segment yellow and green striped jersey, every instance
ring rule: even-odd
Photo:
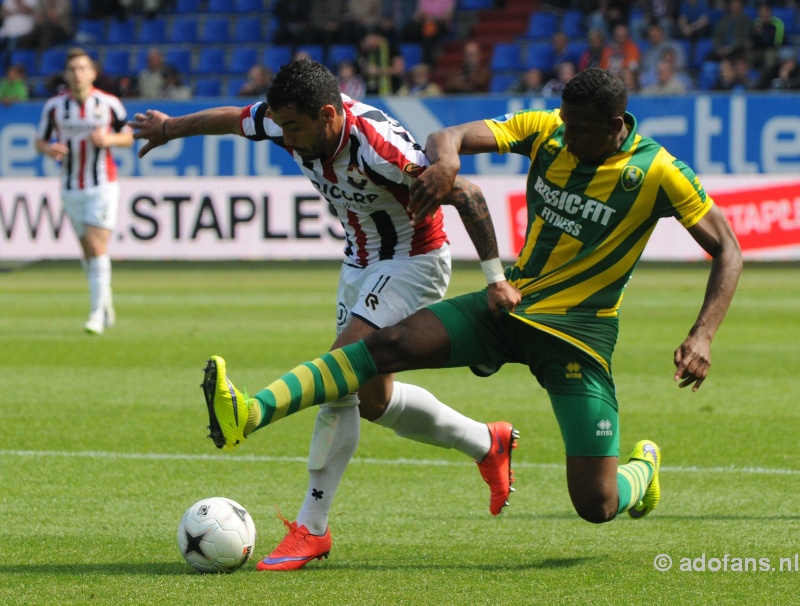
[[[664,217],[675,217],[687,229],[699,221],[713,204],[691,169],[671,155],[658,143],[637,133],[635,116],[626,113],[625,120],[629,133],[619,150],[596,164],[582,163],[565,149],[563,138],[564,129],[559,111],[526,110],[485,121],[497,140],[500,153],[514,152],[528,156],[531,161],[526,191],[528,219],[525,244],[509,274],[509,280],[522,291],[523,298],[514,315],[532,324],[550,326],[552,332],[568,339],[571,334],[583,342],[598,318],[616,319],[624,289],[658,220]],[[611,350],[602,347],[606,354],[609,358]]]

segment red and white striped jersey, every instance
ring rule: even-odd
[[[37,138],[46,141],[57,140],[65,144],[69,150],[62,163],[62,188],[69,190],[82,190],[117,180],[117,167],[110,148],[99,148],[93,145],[90,138],[91,133],[97,129],[119,132],[129,128],[126,124],[127,115],[124,106],[117,97],[95,88],[81,105],[68,91],[49,99],[44,105],[37,131]]]
[[[266,101],[257,103],[243,109],[240,124],[242,134],[252,140],[270,140],[290,152],[303,173],[324,198],[330,203],[345,230],[346,242],[344,251],[348,264],[363,267],[380,260],[414,256],[437,249],[447,242],[441,208],[431,217],[412,227],[407,209],[410,200],[409,187],[429,163],[422,149],[399,123],[380,110],[342,95],[345,115],[345,123],[339,147],[333,157],[306,161],[284,144],[282,129],[269,118]]]

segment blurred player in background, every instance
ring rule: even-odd
[[[221,370],[226,365],[220,356],[211,357],[219,371],[211,409],[229,445],[299,409],[337,397],[376,374],[423,368],[478,366],[485,375],[495,372],[505,363],[524,363],[547,391],[565,443],[567,485],[574,508],[581,517],[593,523],[607,522],[626,510],[635,519],[649,514],[659,502],[661,451],[651,439],[636,442],[625,464],[619,465],[618,405],[611,361],[619,330],[619,311],[624,290],[658,220],[669,217],[676,219],[712,259],[705,295],[696,320],[674,353],[675,381],[696,391],[707,378],[711,362],[711,343],[729,308],[742,267],[741,249],[722,211],[709,199],[693,171],[656,142],[638,134],[635,117],[626,111],[627,91],[621,80],[606,70],[591,68],[579,73],[564,87],[560,111],[528,110],[442,129],[428,136],[426,151],[431,163],[412,189],[413,216],[428,214],[450,192],[460,168],[460,154],[515,152],[531,158],[526,196],[528,212],[527,237],[515,265],[507,270],[509,282],[521,290],[522,300],[498,315],[482,290],[433,304],[393,326],[365,335],[364,340],[297,367],[250,398],[239,393]]]
[[[382,111],[341,95],[336,78],[326,67],[309,60],[297,60],[282,67],[267,94],[267,100],[243,108],[222,107],[175,118],[154,110],[134,116],[135,139],[147,140],[138,153],[140,157],[169,140],[201,134],[213,135],[234,134],[258,141],[269,140],[286,149],[322,196],[329,201],[345,229],[345,247],[337,297],[337,335],[334,348],[353,343],[382,327],[389,326],[444,296],[451,275],[450,253],[440,208],[414,222],[409,210],[410,188],[428,164],[427,157],[408,131]],[[339,482],[358,445],[360,426],[359,415],[395,431],[400,436],[446,448],[456,448],[476,461],[491,491],[490,512],[496,516],[506,504],[511,488],[510,454],[517,435],[509,422],[480,423],[464,416],[444,404],[423,388],[395,381],[391,373],[367,381],[359,390],[319,409],[312,438],[309,459],[310,484],[296,522],[284,521],[289,532],[279,546],[257,566],[261,570],[290,570],[327,555],[332,545],[327,517]],[[442,202],[456,207],[485,268],[500,267],[494,229],[482,191],[460,178]],[[489,294],[493,307],[515,306],[519,293],[509,285],[502,272],[486,270]],[[217,374],[225,375],[225,369],[209,365],[204,383],[210,406]],[[230,446],[212,421],[211,436],[219,448]]]
[[[118,98],[94,87],[97,74],[93,61],[84,49],[74,48],[68,51],[65,64],[66,91],[46,101],[38,127],[36,145],[39,152],[61,163],[61,184],[62,202],[80,242],[83,253],[82,263],[88,279],[90,298],[90,313],[84,329],[91,334],[100,334],[115,323],[111,286],[111,263],[108,251],[108,242],[117,220],[120,192],[115,162],[110,147],[131,147],[134,141],[132,131],[126,124],[127,112]]]

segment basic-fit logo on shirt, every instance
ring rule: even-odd
[[[621,173],[620,180],[623,187],[626,191],[630,192],[640,187],[644,179],[644,172],[638,167],[629,165],[624,167]]]

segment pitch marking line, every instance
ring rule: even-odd
[[[0,450],[0,456],[15,457],[40,457],[139,460],[170,460],[230,462],[295,463],[306,463],[308,458],[300,457],[257,455],[242,455],[159,453],[132,453],[101,451],[46,451],[24,450]],[[757,467],[734,467],[664,466],[660,470],[672,473],[694,473],[703,474],[732,473],[766,475],[800,475],[800,470]],[[407,458],[389,459],[367,458],[353,458],[352,463],[389,466],[464,466],[463,462]],[[514,462],[514,468],[563,469],[564,464],[546,463]]]

